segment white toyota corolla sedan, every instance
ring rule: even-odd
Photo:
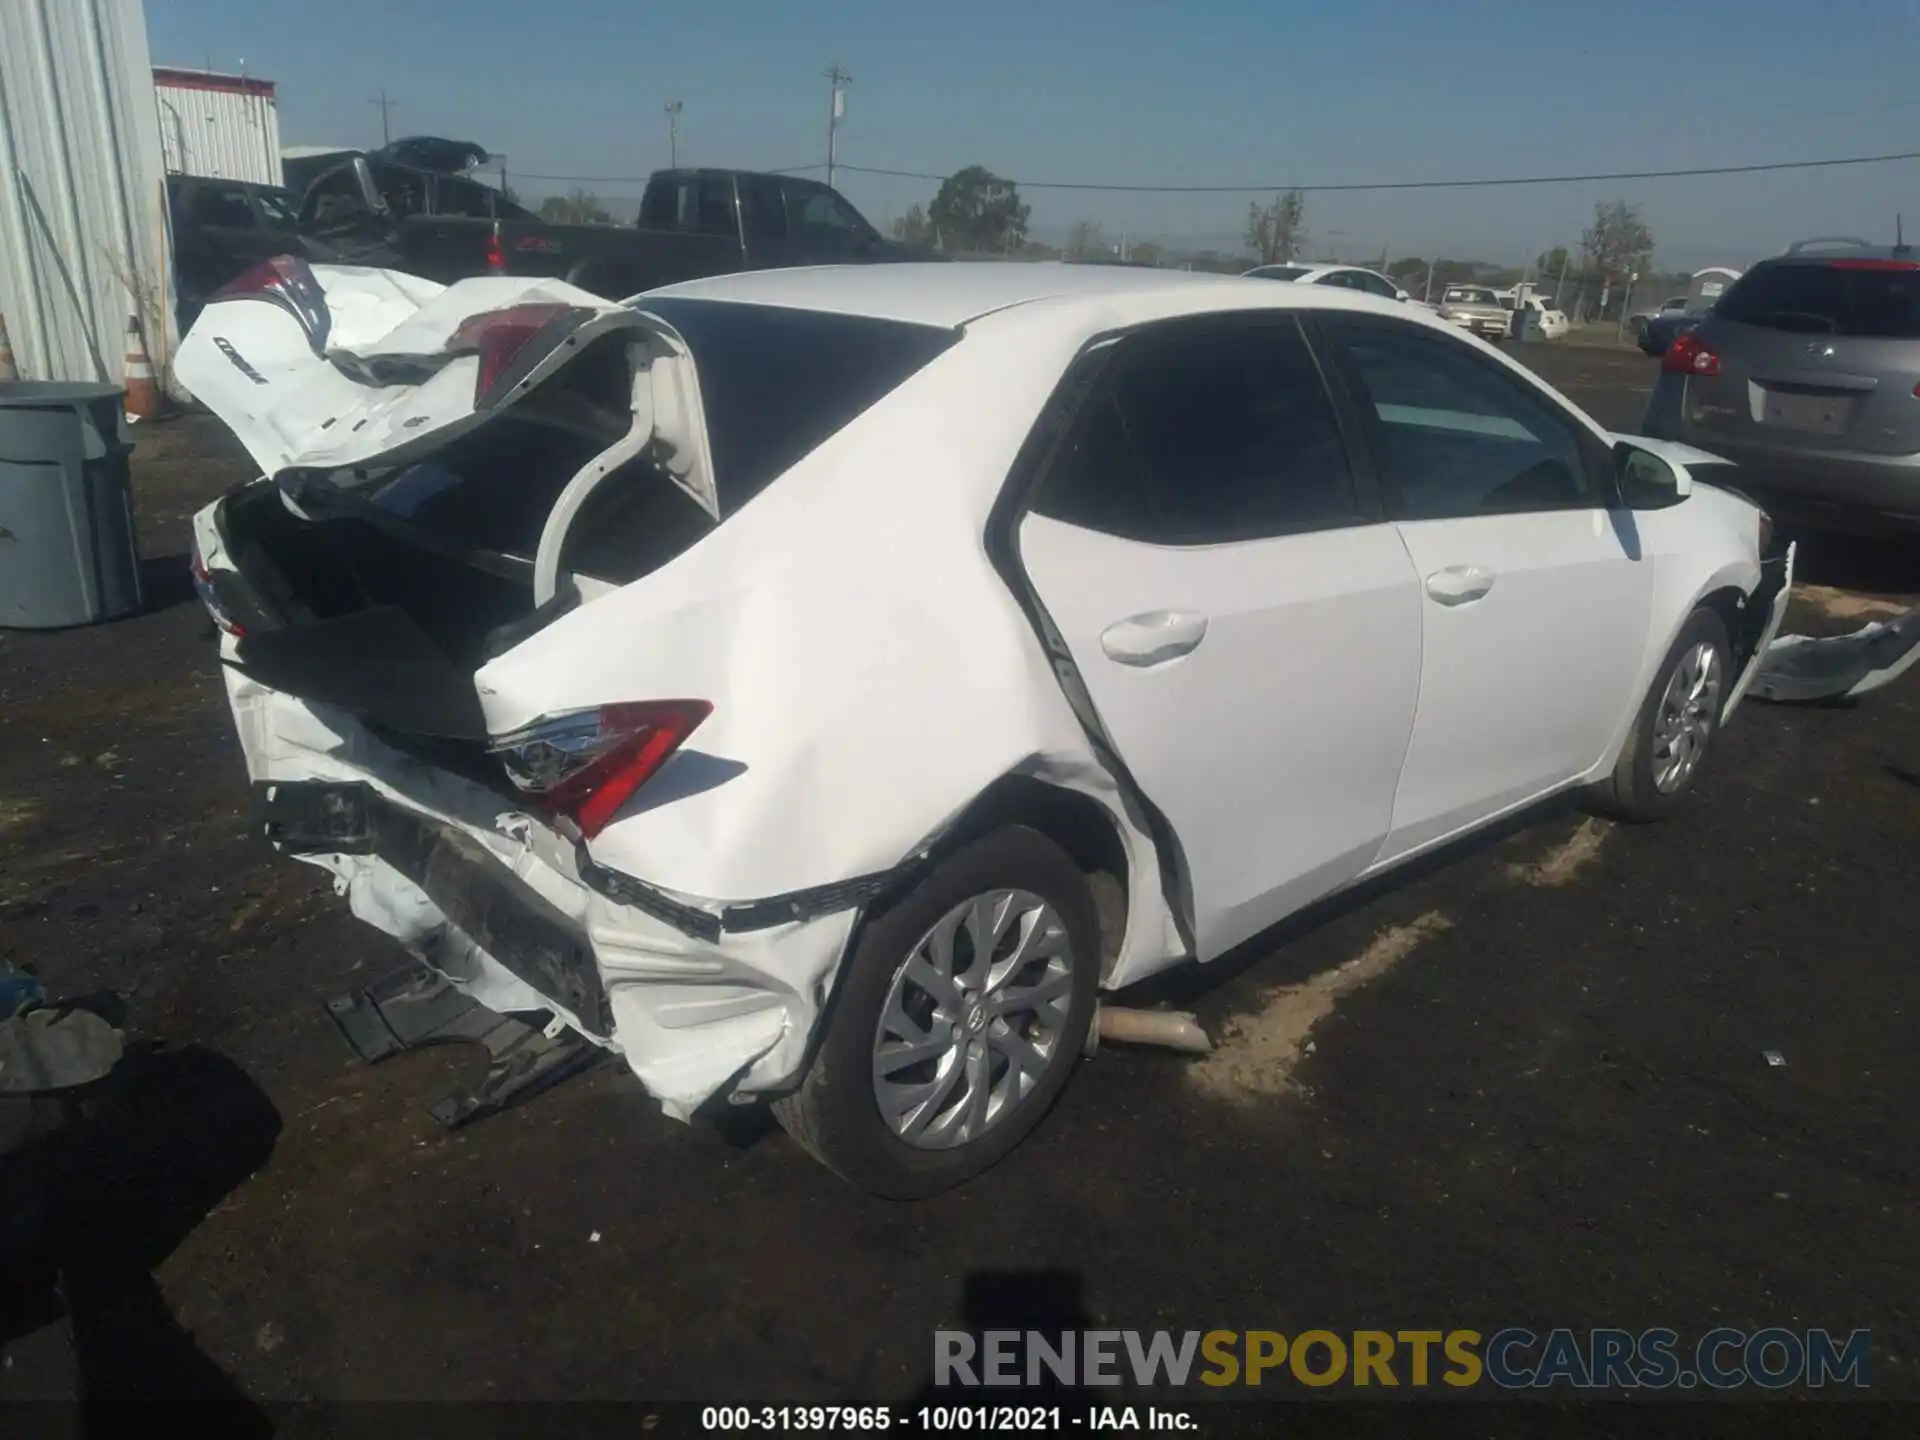
[[[1784,608],[1791,561],[1710,455],[1606,432],[1529,372],[1424,311],[1350,291],[1138,269],[1007,264],[888,265],[760,272],[683,284],[615,305],[557,282],[484,277],[444,287],[396,273],[277,260],[209,304],[178,353],[179,377],[235,430],[264,472],[196,517],[195,578],[221,630],[223,668],[264,834],[332,875],[353,909],[495,1011],[544,1013],[623,1057],[671,1115],[769,1099],[795,1138],[845,1177],[885,1195],[920,1196],[981,1172],[1034,1129],[1081,1055],[1098,992],[1229,951],[1296,910],[1553,793],[1581,787],[1619,815],[1650,820],[1684,801]]]

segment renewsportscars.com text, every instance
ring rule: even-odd
[[[1291,1335],[1269,1330],[1130,1331],[935,1333],[934,1377],[937,1387],[975,1388],[1038,1386],[1249,1387],[1268,1385],[1538,1389],[1710,1389],[1869,1386],[1870,1332],[1863,1330],[1715,1329],[1689,1341],[1672,1329],[1509,1329],[1304,1331]]]

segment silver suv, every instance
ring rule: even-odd
[[[1776,514],[1831,528],[1868,531],[1920,528],[1920,263],[1910,246],[1875,247],[1862,240],[1804,242],[1746,272],[1699,322],[1667,348],[1643,426],[1649,436],[1688,443],[1739,465],[1741,484]]]

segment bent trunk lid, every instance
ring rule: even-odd
[[[393,271],[283,261],[311,278],[314,300],[307,315],[281,298],[282,289],[233,287],[210,300],[182,342],[174,365],[180,382],[231,428],[265,475],[277,481],[291,472],[381,471],[420,459],[494,417],[559,372],[599,335],[625,330],[649,341],[647,363],[651,395],[653,436],[670,455],[665,468],[712,517],[719,518],[710,451],[693,363],[685,342],[666,321],[556,280],[482,276],[445,286]],[[526,306],[565,306],[572,317],[563,334],[497,397],[481,393],[481,355],[460,343],[481,316]]]

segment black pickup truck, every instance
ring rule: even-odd
[[[868,263],[940,257],[886,240],[839,193],[819,182],[796,177],[727,170],[660,171],[650,178],[635,225],[563,225],[546,222],[468,175],[401,164],[377,154],[355,156],[314,178],[300,201],[299,228],[314,258],[397,269],[444,283],[485,274],[554,276],[611,299],[678,281],[743,270],[830,263]]]

